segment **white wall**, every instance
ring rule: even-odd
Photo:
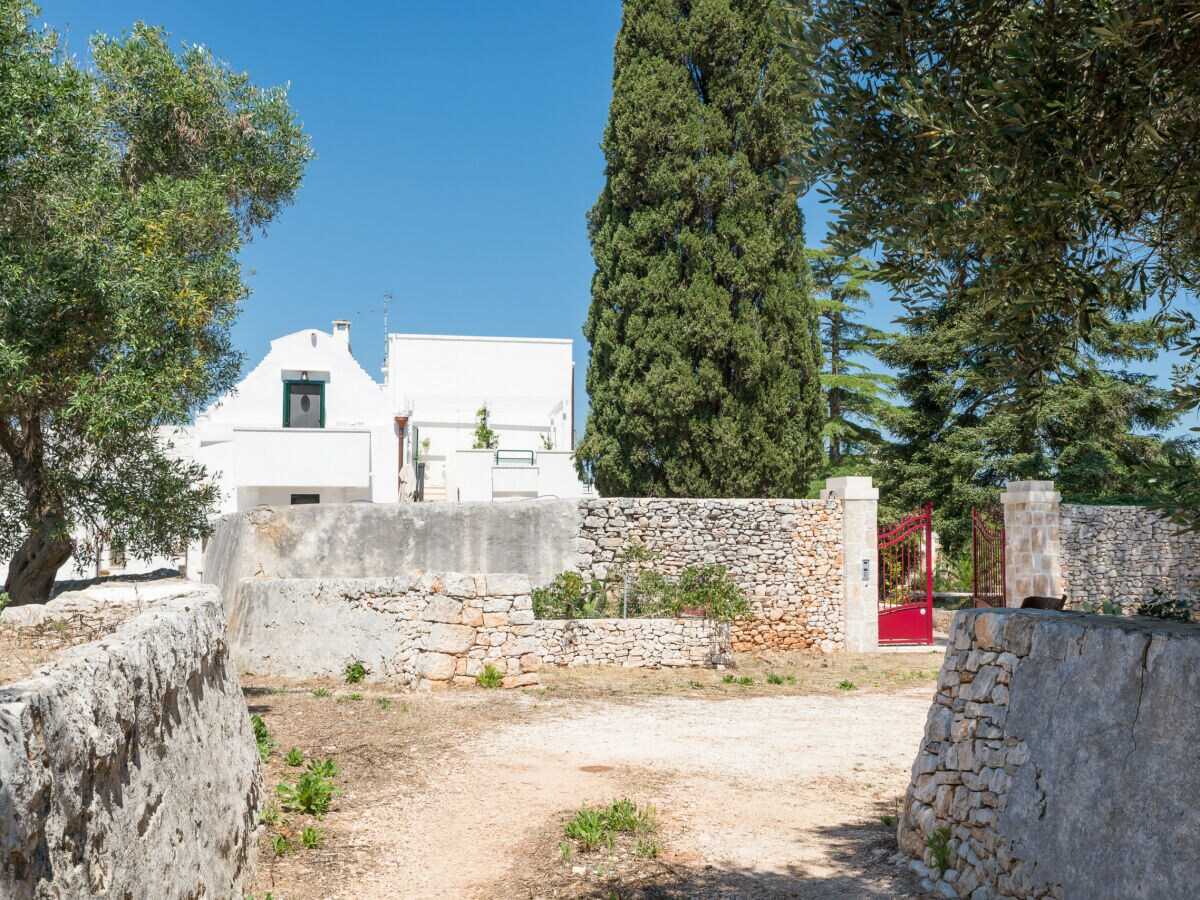
[[[426,470],[426,489],[444,487],[447,499],[492,499],[491,478],[483,475],[484,464],[461,454],[472,449],[479,407],[488,405],[490,428],[497,433],[499,449],[544,452],[543,436],[549,437],[556,451],[568,455],[572,448],[573,394],[572,344],[571,340],[395,334],[389,336],[387,381],[396,407],[411,414],[410,422],[419,432],[419,441],[429,440]],[[559,472],[551,490],[538,481],[537,493],[579,497],[584,492],[581,483],[567,484]],[[470,470],[458,471],[459,461]]]

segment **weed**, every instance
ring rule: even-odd
[[[487,664],[476,676],[477,683],[482,687],[492,689],[499,687],[502,683],[505,676],[491,664]]]
[[[565,826],[564,833],[568,837],[579,841],[582,849],[586,852],[594,850],[603,845],[612,846],[612,834],[605,829],[602,812],[585,805]]]
[[[270,801],[261,812],[259,816],[259,821],[263,824],[273,827],[279,824],[283,821],[282,813],[278,804],[274,801]]]
[[[730,673],[723,676],[722,681],[726,684],[731,684],[736,682],[736,676]]]
[[[656,826],[656,810],[651,804],[640,808],[630,800],[625,798],[611,802],[602,812],[603,823],[606,828],[615,832],[652,832]]]
[[[368,673],[368,670],[360,660],[354,660],[346,664],[344,671],[345,682],[348,684],[357,684],[362,682]]]
[[[635,849],[635,853],[639,858],[648,859],[657,858],[660,848],[659,842],[653,840],[645,841],[639,839],[636,844]]]
[[[856,687],[855,683],[849,680],[843,680],[836,686],[841,690],[855,690],[857,686]]]
[[[278,746],[272,739],[262,717],[254,714],[251,718],[254,734],[259,754],[262,761],[266,761],[269,757],[272,750]]]
[[[402,703],[401,708],[401,712],[405,713],[409,712],[409,707],[407,703]]]
[[[935,831],[924,843],[931,852],[934,864],[941,876],[950,868],[950,851],[949,842],[951,835],[950,826],[942,826]]]
[[[272,892],[267,892],[261,900],[274,900],[274,896]],[[251,893],[246,896],[245,900],[255,900],[255,896]]]
[[[888,828],[893,828],[896,824],[896,818],[894,815],[886,814],[879,817],[882,825]]]
[[[328,757],[322,760],[311,760],[308,765],[307,770],[308,772],[318,776],[331,779],[338,777],[341,773],[334,761]]]
[[[694,689],[704,689],[704,682],[693,680],[689,682],[690,686]]]
[[[314,849],[322,846],[325,842],[325,836],[321,830],[312,826],[305,826],[301,832],[301,844],[306,849]]]
[[[330,691],[324,688],[320,688],[312,691],[312,696],[319,698],[324,698],[331,696]]]
[[[389,709],[391,705],[391,700],[387,698],[379,698],[375,701],[380,709],[385,711]]]
[[[755,678],[748,676],[745,676],[735,679],[735,683],[744,686],[749,686],[755,684]]]
[[[301,812],[319,817],[328,811],[335,795],[341,793],[334,787],[330,778],[310,771],[303,774],[295,783],[282,782],[276,787],[276,792],[282,803],[284,809]]]
[[[773,672],[767,675],[766,683],[773,685],[783,685],[785,682],[783,676]]]
[[[292,747],[283,758],[285,763],[290,766],[297,767],[303,765],[305,757],[303,751],[296,747]]]
[[[350,693],[346,695],[346,699],[353,701],[361,701],[364,695],[361,693],[354,692],[356,693]]]
[[[282,856],[289,852],[292,848],[291,844],[287,836],[282,833],[278,832],[271,837],[271,845],[276,854]]]
[[[68,624],[63,620],[58,620],[56,619],[49,622],[49,628],[59,633],[65,633],[68,629]]]
[[[571,846],[569,842],[565,841],[560,844],[560,857],[563,861],[570,859],[571,853]]]
[[[787,675],[784,679],[785,683],[789,685],[793,685],[797,684],[797,680],[796,676],[792,675]]]

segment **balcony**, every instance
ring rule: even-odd
[[[303,429],[272,427],[234,427],[233,432],[233,476],[237,487],[279,487],[306,486],[367,488],[371,486],[371,435],[369,430],[345,428]]]

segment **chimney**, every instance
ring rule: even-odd
[[[348,351],[350,351],[350,334],[351,322],[344,320],[334,320],[332,323],[332,333],[334,338],[345,344]]]

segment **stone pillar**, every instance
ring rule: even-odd
[[[874,652],[878,650],[878,562],[877,511],[879,494],[870,477],[849,476],[827,479],[821,498],[841,501],[843,512],[843,581],[844,601],[843,608],[846,649],[851,652]]]
[[[1005,562],[1006,568],[1005,586],[1008,606],[1019,606],[1024,598],[1030,596],[1061,597],[1064,592],[1060,520],[1060,494],[1055,490],[1053,481],[1008,482],[1000,498],[1003,506],[1006,538]]]

